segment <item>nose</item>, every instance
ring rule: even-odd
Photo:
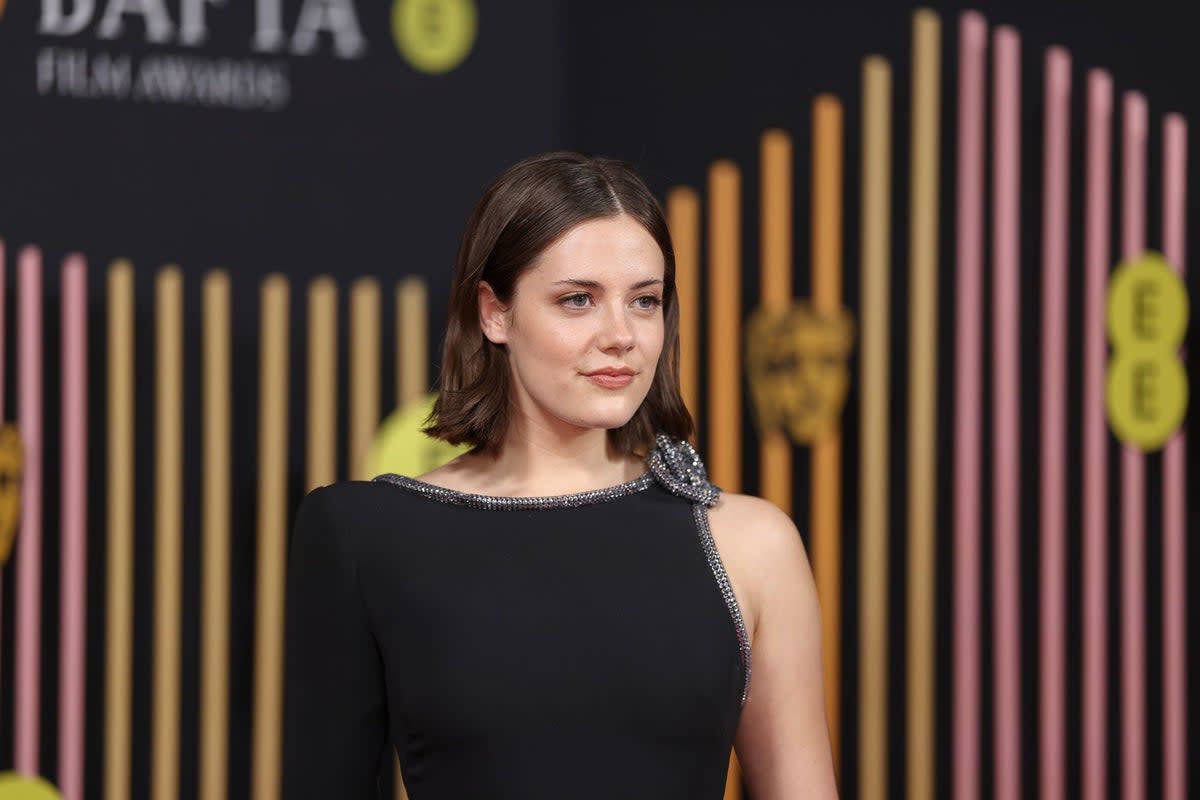
[[[604,314],[599,339],[599,345],[602,350],[620,353],[626,352],[632,348],[635,342],[633,328],[624,308],[618,306]]]

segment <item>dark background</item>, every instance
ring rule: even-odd
[[[859,308],[857,233],[860,66],[865,55],[881,53],[893,63],[894,178],[892,596],[894,613],[891,777],[899,795],[904,776],[904,539],[908,108],[911,5],[877,0],[822,4],[784,2],[478,1],[479,31],[474,49],[459,69],[437,77],[416,72],[397,52],[390,35],[390,2],[356,0],[368,51],[360,60],[339,60],[325,38],[312,56],[254,56],[248,47],[254,11],[248,2],[208,9],[210,41],[198,50],[144,43],[135,19],[119,41],[100,41],[90,28],[64,41],[36,34],[39,2],[11,0],[0,21],[0,236],[6,247],[8,298],[14,297],[16,250],[35,243],[46,253],[47,399],[57,397],[58,263],[66,252],[84,252],[91,267],[92,424],[89,573],[88,786],[98,793],[102,747],[104,580],[104,270],[115,257],[131,258],[138,269],[138,508],[135,667],[134,787],[139,798],[148,791],[152,529],[152,272],[167,262],[184,267],[188,398],[199,396],[199,280],[207,268],[226,267],[234,281],[235,440],[253,441],[257,408],[257,281],[274,270],[293,277],[292,453],[293,497],[300,498],[303,468],[303,283],[323,272],[347,282],[366,273],[383,279],[387,299],[393,280],[412,273],[428,279],[434,366],[457,236],[481,188],[503,167],[531,153],[564,146],[633,161],[659,197],[679,183],[703,189],[706,167],[717,157],[731,157],[743,168],[744,308],[757,303],[758,136],[769,126],[790,131],[796,146],[796,292],[807,295],[811,100],[820,91],[838,94],[845,109],[845,289],[847,306]],[[1037,463],[1042,57],[1047,45],[1066,45],[1073,57],[1071,294],[1081,295],[1082,116],[1086,69],[1108,68],[1117,92],[1143,90],[1150,106],[1148,243],[1160,247],[1161,114],[1178,110],[1191,120],[1188,186],[1197,183],[1199,96],[1194,14],[1183,4],[1011,0],[1003,3],[931,3],[943,24],[939,408],[951,409],[955,72],[958,13],[976,7],[994,24],[1011,23],[1022,36],[1023,275],[1023,503],[1025,796],[1035,796],[1037,761]],[[293,87],[285,110],[264,112],[38,96],[33,75],[36,52],[47,45],[147,54],[160,52],[284,62]],[[247,796],[253,623],[255,465],[249,456],[234,466],[230,797]],[[856,797],[857,398],[853,385],[845,412],[843,795]],[[182,798],[196,793],[200,465],[194,457],[186,464]],[[42,773],[55,775],[58,510],[53,477],[46,481]],[[939,440],[939,687],[950,686],[950,414],[943,412]],[[1159,456],[1148,459],[1148,671],[1153,688],[1161,671]],[[0,662],[0,768],[11,766],[13,570],[6,568]],[[1068,642],[1070,792],[1077,796],[1079,640]],[[1151,797],[1160,796],[1161,701],[1153,691],[1148,699],[1148,763]],[[950,795],[949,693],[939,695],[937,757],[940,797]],[[1079,512],[1069,509],[1069,618],[1078,621]],[[988,501],[984,492],[984,712],[989,715]],[[804,533],[809,513],[807,450],[797,449],[795,519]],[[1117,630],[1113,614],[1111,786],[1118,786]],[[46,472],[58,468],[57,402],[46,407]],[[384,409],[393,404],[393,337],[383,336]],[[1071,415],[1070,496],[1078,496],[1080,468],[1077,415]],[[755,441],[747,419],[745,490],[757,487]],[[198,456],[201,436],[195,407],[188,407],[185,447]],[[1117,510],[1113,494],[1110,592],[1117,602]],[[14,374],[14,302],[8,300],[5,371]],[[1072,305],[1071,364],[1079,363],[1080,305]],[[1114,167],[1113,254],[1118,250],[1120,171]],[[990,786],[990,735],[984,727],[984,787]],[[1192,333],[1188,369],[1194,399],[1198,369]],[[1189,725],[1189,762],[1200,760],[1200,737]],[[1194,192],[1187,225],[1192,243],[1199,233]],[[285,29],[291,30],[301,3],[285,2]],[[1200,471],[1194,435],[1189,442],[1189,475]],[[1188,531],[1200,531],[1200,505],[1191,504]],[[1196,546],[1188,554],[1191,583],[1200,575]],[[1067,407],[1079,409],[1079,383],[1072,380]],[[393,330],[389,301],[384,301],[383,331]],[[1189,591],[1189,630],[1196,628],[1193,590]],[[13,380],[6,380],[7,409],[14,409]],[[990,479],[985,441],[983,480]],[[1195,299],[1196,269],[1187,282]]]

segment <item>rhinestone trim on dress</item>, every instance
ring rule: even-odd
[[[664,434],[656,436],[656,448],[649,453],[647,461],[653,474],[673,493],[712,508],[719,499],[720,489],[708,481],[706,471],[698,452],[687,442],[674,439]]]
[[[744,707],[749,692],[751,675],[751,652],[750,641],[740,609],[730,581],[718,551],[709,525],[707,508],[702,503],[694,503],[693,508],[693,515],[700,534],[702,547],[734,624],[744,676],[741,703]]]
[[[579,507],[602,502],[643,491],[654,483],[654,475],[648,472],[630,481],[613,487],[565,495],[541,497],[508,497],[467,493],[427,483],[408,477],[390,473],[377,476],[374,481],[387,482],[418,493],[430,499],[481,510],[546,510]]]
[[[700,538],[701,547],[734,624],[744,676],[741,704],[745,704],[750,686],[751,668],[750,641],[738,603],[714,540],[709,523],[707,509],[717,505],[721,489],[709,482],[702,459],[690,443],[661,434],[656,437],[656,447],[647,456],[648,472],[626,483],[607,488],[565,495],[537,497],[506,497],[462,492],[392,473],[376,476],[375,481],[389,483],[437,501],[482,510],[543,510],[575,508],[603,502],[643,491],[656,481],[669,491],[692,502],[694,519]]]

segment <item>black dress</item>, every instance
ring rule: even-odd
[[[728,759],[749,680],[749,648],[744,624],[708,527],[707,511],[718,495],[690,446],[660,436],[645,476],[611,489],[549,498],[505,498],[459,493],[396,475],[326,486],[309,494],[300,507],[291,547],[288,584],[284,797],[289,798],[376,798],[389,743],[397,749],[411,800],[622,798],[717,800],[723,796]]]

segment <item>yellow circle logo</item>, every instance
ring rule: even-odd
[[[1108,293],[1107,321],[1109,336],[1116,350],[1125,352],[1137,350],[1175,350],[1182,344],[1186,331],[1188,319],[1188,301],[1186,288],[1179,276],[1158,253],[1147,252],[1143,257],[1120,264],[1111,276]]]
[[[399,52],[416,70],[431,74],[441,74],[456,68],[468,55],[475,41],[477,30],[477,14],[473,0],[395,0],[392,11],[392,26],[394,39]]]
[[[0,773],[0,800],[62,800],[61,794],[54,786],[44,779],[39,777],[30,777],[13,772]]]
[[[1186,335],[1188,319],[1188,300],[1186,288],[1181,279],[1158,253],[1148,252],[1141,257],[1121,264],[1114,272],[1109,285],[1107,303],[1107,325],[1114,352],[1108,366],[1105,397],[1110,426],[1121,441],[1150,452],[1161,448],[1183,423],[1188,401],[1188,381],[1178,350]]]
[[[410,477],[419,475],[441,466],[470,448],[463,446],[455,446],[426,435],[421,431],[432,409],[436,395],[431,394],[397,409],[383,421],[368,451],[368,474],[372,476],[387,473],[395,473]]]
[[[1179,428],[1185,415],[1188,399],[1188,389],[1186,373],[1179,359],[1143,354],[1118,354],[1110,363],[1107,377],[1106,398],[1110,421],[1116,435],[1121,441],[1135,445],[1148,452],[1160,449]]]

